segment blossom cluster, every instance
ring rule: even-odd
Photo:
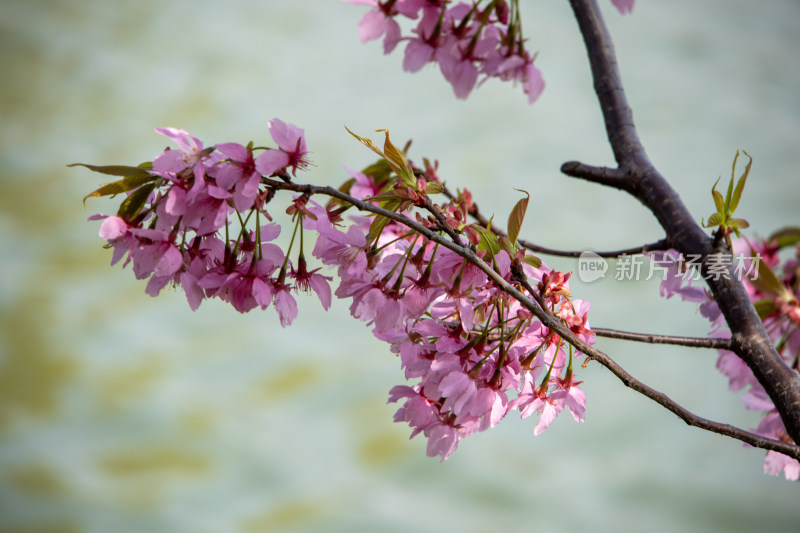
[[[767,239],[751,241],[743,238],[733,241],[733,252],[738,261],[753,262],[752,274],[741,279],[780,355],[788,366],[795,370],[800,369],[800,244],[800,230],[795,228],[779,232]],[[745,362],[729,350],[720,350],[716,368],[729,379],[729,386],[734,392],[746,389],[741,401],[747,408],[764,412],[764,417],[754,432],[765,437],[792,442],[772,401]],[[683,300],[698,303],[700,313],[711,322],[711,337],[726,338],[730,336],[717,304],[706,288],[692,283],[698,278],[674,250],[652,253],[650,259],[668,268],[669,274],[660,287],[661,295],[667,298],[677,295]],[[774,451],[768,451],[764,463],[765,474],[777,475],[783,472],[787,479],[800,481],[800,461]],[[781,248],[794,248],[794,256],[782,258],[779,254]]]
[[[474,88],[490,78],[521,83],[530,105],[537,100],[544,88],[542,74],[534,64],[536,54],[531,55],[525,47],[517,0],[493,0],[469,2],[455,2],[448,0],[342,0],[349,3],[367,5],[374,8],[365,14],[358,26],[359,38],[365,42],[383,37],[384,54],[390,54],[401,41],[405,41],[403,67],[406,72],[416,73],[429,63],[437,63],[445,79],[450,83],[457,98],[465,100]],[[616,8],[623,14],[632,10],[634,0],[611,0]],[[408,35],[404,37],[398,17],[418,21]]]
[[[522,418],[541,413],[533,434],[540,435],[566,406],[576,421],[584,420],[585,396],[574,373],[573,360],[579,355],[492,281],[485,272],[456,253],[411,232],[398,222],[388,222],[378,241],[378,253],[368,247],[369,220],[358,221],[346,230],[335,228],[321,207],[312,207],[316,220],[306,218],[306,224],[320,234],[313,254],[327,265],[335,266],[340,283],[335,295],[351,299],[350,314],[371,325],[374,336],[390,344],[392,352],[398,355],[407,379],[419,380],[414,384],[393,387],[389,402],[403,402],[395,415],[396,422],[406,422],[412,429],[412,437],[421,433],[428,439],[427,454],[445,459],[455,450],[461,438],[497,425],[511,410],[520,410]],[[585,343],[595,342],[587,321],[588,301],[569,299],[568,276],[544,266],[521,265],[552,311]],[[513,281],[511,256],[503,249],[488,260],[495,271],[507,281]],[[354,173],[355,184],[368,191],[373,180],[363,173]],[[464,205],[444,208],[452,213],[464,213]]]
[[[112,266],[124,258],[124,265],[131,263],[136,279],[149,279],[145,291],[155,297],[170,283],[181,286],[193,311],[207,298],[218,297],[242,313],[257,307],[265,308],[273,303],[283,326],[290,324],[298,313],[292,291],[314,289],[326,310],[331,302],[331,291],[326,278],[314,272],[308,272],[302,254],[296,266],[292,265],[279,246],[271,243],[280,233],[281,227],[272,221],[266,207],[272,192],[261,185],[262,177],[296,171],[309,165],[303,130],[276,119],[269,122],[269,131],[278,148],[264,150],[256,157],[253,146],[227,143],[205,148],[201,141],[182,130],[161,127],[155,131],[175,141],[179,149],[168,148],[149,164],[122,170],[127,176],[119,182],[100,188],[89,196],[97,196],[125,191],[128,195],[115,216],[95,215],[92,219],[103,219],[99,234],[113,249]],[[103,171],[113,167],[96,167]]]
[[[595,342],[587,321],[588,302],[570,298],[569,275],[554,271],[509,243],[499,248],[486,229],[469,225],[466,220],[471,200],[468,190],[435,206],[427,194],[442,191],[435,166],[425,159],[424,168],[417,168],[386,138],[385,153],[365,139],[359,138],[384,158],[361,172],[350,171],[352,178],[337,190],[347,192],[323,206],[305,192],[286,201],[295,231],[286,253],[273,242],[281,229],[267,211],[283,188],[295,185],[290,174],[309,165],[303,130],[275,118],[268,127],[278,148],[268,149],[229,143],[208,147],[185,131],[168,128],[156,130],[178,144],[140,167],[88,167],[125,178],[91,193],[89,197],[127,193],[117,214],[90,217],[102,220],[100,234],[113,249],[112,263],[132,263],[135,277],[148,280],[146,292],[154,297],[168,284],[182,287],[193,310],[206,298],[219,297],[241,312],[273,305],[285,327],[298,315],[293,292],[314,290],[326,310],[331,304],[330,278],[308,268],[303,251],[304,233],[316,236],[312,255],[337,275],[336,296],[350,301],[350,314],[370,326],[374,335],[390,345],[411,384],[392,388],[389,401],[401,403],[394,420],[410,424],[413,436],[422,433],[428,440],[427,455],[449,458],[461,438],[494,426],[514,409],[524,418],[539,412],[534,434],[542,433],[565,407],[578,422],[584,419],[585,397],[574,370],[581,355],[501,288],[484,271],[488,268],[523,291],[522,275],[556,318],[587,344]],[[342,216],[360,201],[394,212],[397,217],[351,216],[347,222]],[[456,235],[452,242],[480,258],[480,266],[427,235],[420,226],[440,235]],[[290,258],[295,241],[301,242],[295,263]],[[413,220],[417,230],[397,220]]]

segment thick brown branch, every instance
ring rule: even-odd
[[[592,330],[596,336],[624,340],[654,344],[666,344],[690,347],[731,350],[732,344],[730,339],[716,338],[704,338],[676,336],[636,333],[604,328],[593,327]]]
[[[635,379],[606,354],[598,349],[583,342],[555,316],[547,310],[541,297],[528,283],[523,274],[516,276],[536,302],[523,293],[497,273],[494,269],[469,248],[460,246],[404,215],[390,211],[350,196],[334,188],[302,184],[281,182],[271,179],[265,179],[265,183],[277,190],[290,190],[301,193],[326,195],[340,199],[362,210],[378,214],[394,220],[449,249],[478,267],[502,290],[511,296],[532,313],[545,325],[587,356],[607,368],[627,386],[655,401],[674,413],[688,424],[693,426],[737,439],[753,446],[782,453],[800,460],[800,447],[792,444],[762,437],[733,426],[711,421],[694,414],[678,404],[663,393],[654,389]]]
[[[630,191],[631,185],[631,180],[629,175],[621,170],[604,167],[597,167],[588,165],[575,161],[569,161],[561,165],[561,172],[569,176],[583,179],[595,183],[604,185],[621,190]]]
[[[716,247],[692,216],[678,195],[650,162],[638,137],[620,77],[612,41],[601,15],[596,0],[569,0],[584,39],[597,95],[604,118],[608,138],[620,170],[628,174],[630,181],[625,188],[654,214],[664,229],[669,243],[684,256],[697,255],[703,258],[701,273],[707,275],[707,266],[714,255],[730,252]],[[800,442],[800,375],[786,365],[775,349],[742,284],[736,277],[731,266],[727,276],[706,277],[706,281],[732,333],[732,349],[750,368],[771,399],[778,411],[789,435],[796,442]]]

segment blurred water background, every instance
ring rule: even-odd
[[[434,67],[412,76],[401,72],[402,50],[384,58],[379,44],[360,45],[355,28],[365,9],[333,1],[1,0],[0,5],[0,490],[0,532],[531,531],[792,531],[799,518],[797,485],[761,474],[763,453],[746,449],[738,442],[695,430],[624,386],[596,364],[581,372],[588,398],[586,423],[577,425],[565,414],[543,435],[533,438],[533,421],[510,417],[496,429],[470,437],[446,463],[425,457],[425,443],[391,421],[395,406],[385,404],[388,388],[403,381],[398,361],[336,302],[328,314],[308,299],[291,329],[282,330],[272,309],[243,316],[215,301],[191,313],[181,292],[167,291],[154,301],[128,269],[112,268],[89,214],[113,209],[109,202],[80,199],[104,179],[68,162],[137,164],[153,157],[167,144],[152,128],[180,126],[210,144],[228,141],[270,143],[265,123],[274,116],[305,128],[315,166],[303,179],[333,186],[346,178],[342,166],[364,167],[373,156],[345,132],[390,128],[396,143],[413,137],[412,157],[436,157],[449,185],[470,188],[484,210],[504,219],[524,188],[534,200],[523,233],[533,241],[567,249],[615,249],[658,240],[662,235],[654,219],[628,196],[558,175],[564,160],[611,164],[581,42],[567,2],[524,1],[524,28],[548,84],[539,102],[528,108],[520,88],[490,81],[465,101],[457,101]],[[637,1],[633,15],[622,17],[603,0],[639,131],[656,166],[669,178],[698,219],[713,211],[710,189],[718,175],[727,176],[736,149],[747,149],[756,159],[739,212],[763,234],[798,221],[800,146],[800,4],[792,0]],[[714,370],[716,353],[601,341],[599,345],[636,375],[703,415],[749,428],[758,423]],[[619,283],[609,279],[586,286],[574,281],[573,292],[592,301],[592,324],[647,332],[704,335],[708,325],[691,306],[659,299],[657,282]],[[550,260],[553,265],[572,270],[574,262]]]

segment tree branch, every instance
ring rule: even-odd
[[[605,167],[597,167],[588,165],[575,161],[569,161],[561,165],[561,172],[572,177],[580,178],[595,183],[626,191],[630,191],[631,187],[631,180],[628,174],[618,169],[614,169]]]
[[[596,336],[624,340],[654,344],[665,344],[689,347],[717,349],[732,350],[732,344],[730,339],[722,338],[704,338],[647,334],[623,331],[612,329],[591,327]]]
[[[362,210],[378,214],[396,221],[456,253],[482,270],[502,290],[517,300],[546,326],[555,332],[589,358],[598,362],[609,370],[627,386],[662,405],[690,425],[739,440],[758,448],[776,451],[800,460],[800,446],[763,437],[730,425],[711,421],[694,414],[678,404],[663,393],[648,386],[634,378],[605,353],[582,341],[554,315],[548,311],[540,295],[531,287],[520,268],[516,269],[516,278],[532,297],[527,296],[497,273],[494,269],[469,248],[458,245],[408,217],[352,197],[335,188],[284,182],[266,178],[264,182],[277,190],[287,190],[310,194],[320,194],[340,199]]]
[[[635,247],[614,251],[606,251],[592,252],[601,257],[609,258],[619,257],[623,255],[630,255],[643,254],[652,251],[668,250],[670,247],[666,238],[655,242]],[[530,241],[522,239],[518,239],[518,243],[524,248],[532,252],[561,257],[580,257],[586,250],[568,251],[555,249],[536,244]],[[493,224],[481,213],[477,204],[473,202],[469,209],[468,214],[482,226],[487,227],[496,235],[501,237],[507,235],[503,230]],[[444,188],[443,192],[452,202],[458,200],[444,184]]]
[[[728,276],[708,276],[708,265],[715,255],[731,253],[715,245],[695,221],[678,195],[650,162],[639,139],[621,81],[612,41],[601,15],[596,0],[569,0],[584,39],[597,95],[603,115],[608,138],[620,170],[629,176],[629,183],[623,188],[650,209],[666,232],[668,243],[683,255],[698,255],[703,258],[701,271],[732,333],[732,350],[747,364],[767,393],[777,409],[790,437],[796,442],[800,442],[800,375],[787,366],[775,349],[743,286],[733,273],[732,266],[728,268]]]

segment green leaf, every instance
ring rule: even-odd
[[[748,278],[749,281],[755,288],[764,293],[779,296],[789,291],[770,268],[765,261],[758,259],[758,274],[756,278]]]
[[[712,188],[712,195],[715,205],[717,212],[720,216],[724,215],[725,211],[725,205],[724,200],[721,193],[716,190],[716,187],[720,179],[719,177]]]
[[[390,221],[388,217],[376,214],[375,218],[370,226],[366,239],[368,244],[376,242],[380,236],[383,230]],[[404,202],[395,198],[381,203],[379,206],[389,211],[396,212]]]
[[[735,173],[735,169],[737,160],[739,155],[738,149],[733,160],[732,171],[731,177],[727,191],[725,199],[725,212],[732,212],[731,207],[730,209],[733,187],[734,187]]]
[[[371,224],[366,238],[367,244],[373,243],[377,241],[385,227],[389,223],[390,219],[381,215],[377,215]]]
[[[523,263],[524,262],[536,268],[539,268],[542,264],[542,260],[538,257],[534,255],[526,254],[523,259]]]
[[[788,227],[777,231],[768,237],[768,242],[776,241],[779,249],[786,247],[793,246],[800,243],[800,227]]]
[[[149,196],[155,188],[157,184],[152,182],[140,187],[127,197],[120,205],[117,215],[129,222],[133,220],[140,212],[149,198]]]
[[[752,157],[745,151],[743,152],[749,159],[745,169],[737,184],[731,200],[729,209],[730,209],[731,214],[734,212],[738,205],[753,161]],[[734,169],[735,167],[735,159],[734,161]]]
[[[720,225],[722,221],[719,213],[713,213],[709,218],[707,223],[703,222],[702,225],[707,228],[718,226]]]
[[[520,199],[512,210],[509,216],[507,226],[509,240],[515,246],[520,232],[521,226],[524,220],[530,197],[529,192],[522,190],[518,191],[526,194],[526,198]]]
[[[774,299],[768,298],[764,298],[754,302],[754,306],[759,316],[762,320],[775,312],[776,308],[774,303]]]
[[[82,166],[96,172],[108,175],[127,177],[138,176],[138,177],[151,176],[147,169],[148,167],[152,169],[152,165],[148,163],[144,163],[137,167],[118,165],[99,166],[79,163],[74,163],[66,166],[71,167]]]
[[[390,190],[386,192],[373,197],[368,198],[369,201],[373,201],[384,202],[392,200],[398,200],[399,198],[394,190]]]
[[[438,194],[444,192],[444,185],[439,182],[426,182],[426,194],[430,195],[431,194]]]
[[[728,227],[735,229],[745,229],[751,226],[748,221],[744,219],[739,218],[735,218],[728,221]]]
[[[101,187],[85,196],[83,200],[85,206],[86,199],[91,197],[114,196],[140,187],[145,184],[159,179],[159,177],[153,175],[147,174],[143,176],[130,176],[118,181],[102,185]]]
[[[516,246],[510,241],[508,237],[503,236],[498,239],[498,243],[500,248],[508,253],[510,257],[513,257],[516,251]]]
[[[379,159],[379,160],[365,168],[361,172],[366,175],[372,177],[377,185],[385,185],[389,180],[391,173],[391,169],[385,159]]]
[[[486,251],[489,259],[493,258],[501,249],[498,237],[489,230],[479,225],[474,224],[469,227],[471,227],[478,232],[481,237],[481,241],[477,249]]]

